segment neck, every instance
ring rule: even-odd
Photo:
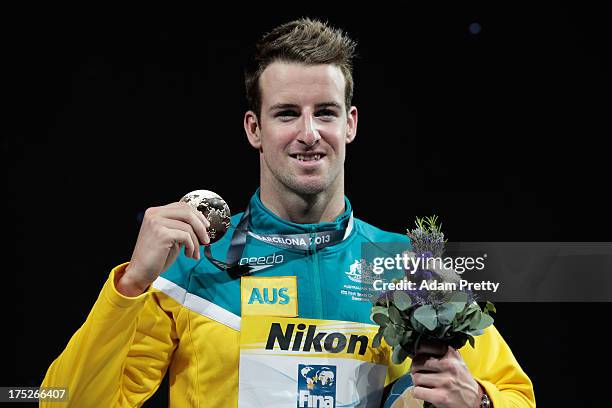
[[[295,223],[304,224],[310,224],[333,221],[345,211],[344,194],[343,186],[316,194],[308,195],[299,194],[290,190],[278,191],[270,186],[266,186],[262,185],[260,191],[260,198],[263,204],[275,214],[281,218]]]

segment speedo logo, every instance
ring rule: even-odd
[[[282,350],[286,351],[317,352],[323,352],[323,349],[330,353],[338,353],[345,352],[349,354],[354,354],[365,355],[368,346],[369,338],[364,335],[358,335],[352,334],[347,340],[347,336],[339,332],[329,332],[317,331],[317,326],[313,324],[307,326],[303,323],[297,324],[288,324],[285,332],[280,323],[275,322],[271,325],[265,349],[269,350],[273,350],[276,345]],[[356,350],[358,343],[360,348]]]
[[[246,265],[250,266],[254,270],[260,270],[265,269],[278,264],[282,264],[284,261],[284,256],[281,254],[274,253],[268,256],[254,257],[245,257],[240,259],[239,265]]]

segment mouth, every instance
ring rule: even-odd
[[[325,158],[325,154],[321,153],[300,153],[298,154],[290,154],[291,157],[299,161],[304,162],[316,162],[320,161],[324,156]]]

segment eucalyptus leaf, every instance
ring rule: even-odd
[[[377,333],[374,337],[372,342],[372,346],[373,348],[377,348],[380,347],[382,341],[383,335],[383,330],[385,330],[381,327],[380,327]]]
[[[457,313],[461,313],[465,308],[467,303],[467,294],[463,292],[454,292],[451,296],[449,300],[449,304],[450,304],[454,307],[457,312]]]
[[[402,324],[403,322],[401,315],[399,311],[394,305],[390,305],[388,311],[390,320],[394,323],[397,324]]]
[[[447,344],[457,350],[461,349],[464,346],[468,339],[467,334],[463,333],[455,333],[452,337],[446,340]]]
[[[409,330],[405,332],[404,333],[402,337],[402,342],[401,340],[402,345],[408,344],[414,342],[415,332]]]
[[[401,346],[397,346],[393,348],[392,357],[392,362],[395,364],[400,364],[404,362],[408,356],[408,352],[402,347]]]
[[[468,296],[466,292],[458,291],[454,291],[451,295],[449,301],[449,302],[453,302],[466,303],[468,298]]]
[[[373,306],[371,310],[371,314],[374,315],[372,314],[382,313],[380,314],[388,315],[388,308],[384,306]]]
[[[454,319],[457,313],[457,310],[453,304],[447,303],[440,306],[437,311],[437,316],[438,320],[441,325],[449,325]]]
[[[480,319],[479,315],[482,313],[479,309],[469,309],[471,310],[465,309],[468,310],[463,316],[463,320],[466,321],[475,321],[473,320],[479,321]]]
[[[470,320],[465,320],[467,321],[464,321],[456,327],[452,328],[454,329],[454,331],[458,332],[463,331],[463,330],[468,328],[470,324]]]
[[[477,326],[475,327],[478,329],[483,330],[493,324],[494,320],[490,315],[486,314],[482,314],[479,322]]]
[[[383,334],[384,336],[385,341],[391,346],[395,346],[399,344],[401,339],[401,335],[398,335],[397,331],[393,325],[388,325],[384,330]]]
[[[390,321],[387,315],[380,313],[374,313],[376,314],[372,314],[371,319],[376,323],[381,326],[386,326],[389,322]]]
[[[494,305],[494,304],[489,301],[487,301],[486,304],[486,311],[491,312],[497,313],[496,309]]]
[[[393,295],[394,303],[397,308],[401,311],[405,311],[411,307],[412,303],[410,296],[406,293],[402,291],[396,291]]]
[[[463,318],[462,313],[458,313],[455,317],[451,325],[454,332],[458,330],[456,329],[464,323],[464,319]]]
[[[473,330],[478,328],[483,315],[483,313],[479,311],[478,313],[474,313],[471,317],[470,320],[470,324],[469,326],[470,330]]]
[[[449,330],[451,330],[451,326],[449,325],[439,325],[434,332],[434,334],[437,338],[442,339],[443,339]]]
[[[415,330],[420,333],[424,333],[427,329],[425,326],[418,322],[414,316],[414,312],[410,317],[410,323]]]
[[[473,336],[469,335],[468,336],[468,341],[473,349],[474,347],[475,349],[475,340]]]
[[[414,344],[414,348],[415,354],[418,349],[421,341],[424,336],[421,334],[419,334],[416,339],[415,343]]]
[[[470,304],[465,308],[465,315],[468,316],[472,315],[476,313],[481,312],[481,310],[479,306],[476,302],[474,302]]]
[[[437,327],[437,323],[436,310],[430,305],[424,305],[417,308],[413,315],[416,320],[423,325],[429,330],[433,330]]]

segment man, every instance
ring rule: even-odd
[[[231,230],[204,253],[200,245],[209,245],[208,221],[184,202],[147,209],[130,262],[114,268],[88,318],[47,372],[43,386],[68,386],[71,405],[81,407],[139,406],[156,390],[169,367],[171,406],[330,406],[341,405],[378,406],[383,386],[406,373],[407,365],[387,367],[389,356],[371,349],[370,304],[361,294],[347,290],[347,273],[360,257],[361,243],[408,241],[403,235],[384,232],[353,217],[351,205],[344,195],[344,162],[347,145],[356,137],[358,110],[351,103],[353,88],[351,61],[356,45],[343,33],[315,20],[303,19],[284,24],[264,36],[257,47],[257,67],[245,77],[250,110],[245,114],[244,125],[249,143],[260,153],[260,187],[244,212],[233,217]],[[494,327],[478,338],[478,352],[468,348],[459,352],[451,349],[441,358],[427,358],[427,348],[415,358],[414,397],[428,400],[440,407],[477,407],[489,397],[495,406],[533,406],[532,385]]]

